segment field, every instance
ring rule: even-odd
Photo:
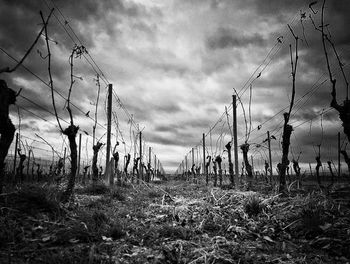
[[[238,1],[209,0],[205,1],[152,1],[129,0],[107,1],[30,1],[19,0],[2,2],[0,32],[0,263],[32,264],[101,264],[124,263],[189,264],[250,263],[297,264],[350,263],[350,109],[349,88],[350,36],[346,27],[350,11],[349,1],[262,0]]]
[[[340,188],[336,191],[331,191],[327,198],[321,191],[314,191],[310,193],[292,188],[287,196],[278,195],[274,188],[262,183],[255,184],[257,191],[245,191],[220,188],[182,181],[169,180],[135,185],[127,183],[120,187],[108,188],[102,184],[86,187],[78,186],[75,191],[74,198],[69,204],[64,205],[58,202],[60,193],[55,187],[33,185],[23,186],[1,195],[0,238],[0,263],[7,263],[248,263],[349,263],[350,259],[350,188]]]

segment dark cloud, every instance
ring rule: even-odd
[[[245,47],[249,45],[261,46],[265,44],[264,38],[260,34],[256,33],[249,35],[247,35],[242,32],[232,28],[218,28],[216,32],[212,35],[208,37],[206,45],[211,50],[231,48],[236,48]]]
[[[169,135],[165,135],[161,133],[157,133],[155,132],[151,134],[147,134],[147,138],[150,143],[154,143],[172,146],[180,146],[187,147],[193,145],[194,145],[199,141],[196,137],[191,131],[187,132],[175,130],[174,129],[173,133],[169,133]]]
[[[317,124],[317,128],[315,124],[310,132],[309,129],[307,129],[299,131],[298,135],[297,136],[297,140],[294,139],[294,144],[295,146],[299,146],[301,149],[309,147],[316,147],[317,149],[317,145],[321,144],[322,148],[328,147],[331,146],[337,147],[337,133],[339,132],[338,127],[327,127],[327,131],[322,131],[321,125]],[[315,153],[313,153],[309,159],[310,160],[314,159],[315,155]]]
[[[233,66],[234,63],[239,63],[243,61],[243,57],[241,53],[236,49],[232,50],[232,51],[228,57],[225,49],[217,49],[215,50],[210,50],[208,53],[207,51],[203,52],[202,57],[202,70],[206,76],[211,75],[222,72],[228,69]],[[233,63],[232,58],[234,58],[234,62]]]
[[[66,26],[62,27],[54,16],[50,20],[49,33],[53,56],[52,65],[55,88],[66,97],[69,85],[69,70],[68,57],[74,44],[65,30],[75,38],[69,27],[74,29],[78,37],[92,54],[96,61],[113,81],[119,84],[117,91],[129,112],[145,127],[146,141],[170,147],[177,146],[181,149],[189,148],[199,143],[203,132],[207,132],[221,114],[220,106],[230,102],[232,88],[243,83],[263,60],[280,35],[284,36],[281,47],[260,77],[254,81],[252,98],[253,106],[253,127],[271,119],[258,131],[253,131],[250,141],[259,142],[266,137],[266,130],[273,132],[279,140],[283,118],[282,113],[274,117],[277,112],[289,104],[291,88],[289,43],[294,47],[294,41],[285,23],[290,23],[294,31],[299,37],[299,62],[297,75],[296,100],[304,98],[295,104],[291,122],[295,129],[291,147],[295,153],[303,149],[303,162],[315,162],[313,146],[323,135],[325,145],[336,144],[334,135],[342,128],[336,111],[328,112],[321,116],[325,126],[324,133],[320,132],[320,111],[330,106],[330,87],[328,82],[309,93],[313,86],[328,78],[327,74],[320,33],[315,30],[308,16],[310,11],[307,7],[310,1],[253,0],[241,1],[219,0],[179,0],[172,4],[149,5],[138,1],[112,0],[99,1],[89,0],[50,0],[36,1],[14,0],[0,0],[0,46],[17,59],[21,58],[41,28],[40,9],[46,17],[49,11],[45,3],[51,6],[53,2],[59,9],[54,13]],[[15,73],[2,75],[16,91],[23,87],[22,95],[32,99],[36,104],[18,97],[18,105],[49,121],[45,122],[20,108],[22,119],[21,127],[23,131],[49,132],[51,137],[57,134],[56,120],[52,114],[53,110],[49,89],[34,76],[21,67]],[[84,115],[88,110],[93,117],[97,88],[93,80],[95,73],[83,58],[75,60],[74,75],[84,77],[83,81],[76,79],[72,95],[73,103],[82,109],[72,108],[76,123],[84,130],[91,133],[93,121]],[[344,64],[350,64],[350,34],[347,28],[350,22],[350,6],[347,0],[328,1],[326,5],[326,23]],[[37,50],[46,55],[45,44],[42,37],[24,64],[48,84],[47,60],[41,58]],[[345,98],[345,89],[335,57],[329,48],[332,69],[337,79],[337,92],[339,103]],[[117,113],[122,132],[128,137],[129,125],[124,111],[116,105],[113,110]],[[222,128],[220,123],[211,132],[214,147],[220,134],[227,134],[223,141],[229,137],[228,126]],[[65,108],[65,100],[56,94],[57,111],[61,117],[68,121],[68,114]],[[103,86],[100,101],[99,121],[104,124],[105,90]],[[244,139],[245,123],[239,106],[239,129],[240,145]],[[0,65],[13,66],[13,61],[0,51]],[[274,142],[274,160],[279,159],[280,143]],[[320,24],[319,17],[321,0],[314,7],[319,11],[314,17],[316,25]],[[11,108],[11,115],[18,125],[16,106]],[[302,27],[300,20],[300,10],[307,13]],[[241,98],[246,106],[249,98],[247,91]],[[180,161],[168,161],[169,166],[176,166]],[[105,131],[101,127],[96,134],[102,135]],[[66,24],[59,11],[70,21]],[[349,75],[349,70],[346,65],[344,74]],[[157,91],[164,84],[166,90]],[[167,94],[170,85],[174,90]],[[146,131],[150,126],[153,131]]]
[[[157,135],[159,136],[152,135],[149,139],[150,142],[155,143],[155,142],[159,144],[166,145],[170,145],[175,146],[180,144],[179,140],[172,137],[173,138],[169,138],[164,136]],[[185,145],[186,147],[186,144]]]
[[[160,111],[164,114],[173,114],[177,112],[181,111],[181,107],[180,106],[175,104],[176,103],[171,103],[167,104],[155,104],[153,108],[151,108],[155,111]]]
[[[178,102],[173,101],[166,99],[161,98],[157,99],[153,98],[150,101],[149,97],[145,98],[141,96],[132,100],[125,100],[125,107],[132,113],[138,113],[134,116],[136,120],[143,120],[143,122],[153,122],[156,120],[157,116],[168,117],[174,116],[184,111]]]
[[[184,75],[192,73],[191,69],[187,66],[179,62],[175,62],[147,61],[146,64],[147,62],[146,66],[151,68],[154,70],[156,70],[170,74],[168,75],[170,76],[184,76]]]
[[[262,15],[268,15],[279,16],[279,14],[288,14],[288,13],[297,11],[302,7],[308,4],[310,2],[307,0],[297,0],[289,1],[269,0],[249,0],[245,1],[241,1],[239,2],[239,6],[243,8],[254,8],[254,10],[257,14]]]
[[[2,34],[1,40],[6,42],[2,45],[11,44],[24,44],[28,38],[35,30],[41,22],[39,11],[43,11],[44,15],[48,15],[49,9],[56,8],[55,13],[50,22],[49,31],[60,38],[56,40],[60,42],[68,38],[65,31],[60,24],[60,22],[64,24],[65,28],[72,37],[75,37],[73,32],[70,30],[70,26],[75,29],[81,24],[102,22],[101,27],[109,33],[113,33],[115,24],[120,22],[121,17],[134,17],[139,15],[141,11],[141,7],[130,3],[128,4],[123,1],[118,0],[114,1],[110,0],[99,1],[89,0],[78,0],[76,1],[62,0],[27,1],[22,0],[1,0],[2,4],[0,20],[2,26],[1,30]],[[94,42],[93,36],[89,35],[78,35],[87,47],[91,47]],[[106,16],[113,11],[120,15],[113,21],[106,21]],[[71,40],[65,43],[71,43]],[[60,15],[63,14],[64,18]]]
[[[168,132],[172,130],[173,129],[166,125],[159,125],[155,127],[155,131],[162,132]]]
[[[52,49],[56,46],[62,51],[66,53],[66,59],[57,56],[53,50],[52,68],[57,79],[62,79],[68,69],[68,58],[71,50],[75,43],[80,44],[80,40],[89,52],[100,40],[94,37],[97,33],[106,32],[109,37],[112,37],[119,33],[116,26],[125,18],[129,19],[140,16],[147,17],[147,11],[141,6],[123,1],[95,1],[91,0],[85,1],[80,0],[76,1],[56,0],[33,1],[17,0],[1,0],[0,19],[0,37],[1,47],[5,49],[9,54],[19,60],[32,43],[41,28],[41,19],[38,11],[43,11],[45,19],[48,14],[50,9],[54,7],[56,8],[49,22],[48,33],[51,40],[50,45]],[[33,50],[31,55],[27,58],[24,64],[46,81],[47,78],[43,77],[43,72],[47,77],[47,62],[40,57],[37,51],[41,52],[42,56],[46,56],[46,47],[43,37]],[[16,63],[1,53],[0,60],[0,64],[11,66]],[[36,78],[22,69],[20,73],[31,79]],[[143,25],[143,29],[146,30],[147,25]]]
[[[253,0],[248,1],[242,1],[238,2],[238,6],[245,9],[249,9],[260,17],[261,21],[265,20],[267,24],[274,24],[277,22],[284,26],[276,32],[271,32],[266,39],[275,39],[282,34],[285,48],[282,48],[276,56],[272,64],[281,59],[288,59],[289,55],[289,43],[294,50],[294,40],[290,32],[286,26],[287,23],[291,25],[295,33],[299,38],[299,47],[300,63],[299,68],[303,67],[301,72],[309,70],[324,72],[326,71],[324,54],[322,45],[320,32],[316,31],[309,17],[310,13],[317,27],[321,24],[320,19],[322,0],[312,7],[319,13],[315,14],[307,7],[311,1],[301,0],[292,1],[266,0],[259,1]],[[350,6],[347,0],[340,0],[338,1],[326,1],[325,16],[325,24],[329,24],[326,31],[330,33],[333,41],[341,55],[341,59],[344,64],[348,64],[350,60],[349,48],[350,46],[350,34],[346,27],[350,22],[350,18],[348,15],[350,11]],[[330,46],[328,46],[332,65],[337,65]],[[301,25],[300,21],[301,17],[300,13],[305,13],[306,16]],[[276,19],[274,20],[269,21],[269,19]]]

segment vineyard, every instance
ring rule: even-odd
[[[246,3],[231,3],[236,8],[247,5],[236,19],[226,15],[232,13],[223,1],[203,1],[196,11],[205,13],[208,21],[192,13],[195,9],[193,3],[179,1],[171,4],[130,1],[91,3],[68,3],[52,0],[44,0],[33,3],[17,0],[13,2],[4,1],[2,14],[14,17],[12,28],[5,23],[0,30],[9,38],[0,38],[0,263],[308,263],[350,263],[350,162],[348,146],[350,138],[350,115],[348,53],[349,42],[336,26],[343,25],[341,5],[324,0],[311,2],[276,4],[281,12],[276,19],[268,3],[256,3],[261,24],[240,21],[247,31],[242,35],[236,28],[224,27],[219,23],[237,23],[254,9]],[[194,41],[208,33],[203,45],[196,51]],[[165,20],[172,8],[176,18],[172,21]],[[201,66],[196,68],[198,54],[202,56]],[[170,29],[180,35],[173,39]],[[173,50],[165,50],[167,45],[175,45]],[[260,29],[249,36],[251,28]],[[215,32],[209,32],[216,22]]]

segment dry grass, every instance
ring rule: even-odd
[[[226,190],[181,182],[167,182],[167,185],[136,185],[132,188],[113,187],[101,192],[93,189],[75,194],[75,202],[66,207],[58,203],[51,208],[50,203],[55,201],[56,194],[45,189],[36,191],[30,188],[22,194],[36,210],[21,211],[17,209],[23,207],[22,200],[15,196],[17,200],[2,207],[0,218],[0,263],[8,263],[8,252],[11,252],[12,263],[278,263],[345,263],[350,257],[346,250],[350,244],[348,235],[350,231],[350,210],[337,204],[320,193],[315,193],[305,196],[281,197],[275,194],[268,195],[257,192],[245,192],[234,190]],[[171,199],[165,199],[164,192],[168,192]]]

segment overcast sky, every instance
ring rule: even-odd
[[[294,127],[291,149],[296,158],[301,151],[300,163],[314,163],[316,146],[321,144],[321,161],[336,160],[337,132],[341,130],[342,146],[344,136],[337,113],[329,108],[330,93],[320,35],[311,23],[309,17],[312,12],[308,7],[311,1],[257,0],[77,0],[73,1],[65,0],[0,0],[0,47],[16,59],[20,59],[31,44],[41,27],[40,9],[47,16],[50,8],[55,7],[54,15],[49,22],[48,31],[52,53],[52,67],[55,89],[65,96],[68,92],[70,73],[68,59],[74,43],[85,46],[90,56],[86,56],[90,63],[92,58],[104,74],[106,81],[112,84],[123,105],[143,130],[146,146],[151,146],[167,172],[173,172],[192,147],[200,144],[202,133],[207,133],[213,125],[217,124],[206,137],[209,155],[221,154],[225,145],[231,138],[224,106],[229,107],[229,121],[232,126],[231,97],[235,87],[241,97],[249,124],[249,99],[251,90],[251,113],[252,131],[249,141],[257,170],[261,168],[267,153],[263,144],[260,148],[268,130],[278,139],[272,142],[274,164],[279,162],[281,155],[280,143],[283,108],[289,105],[292,84],[289,45],[294,49],[295,42],[286,24],[290,24],[299,39],[299,57],[296,88],[296,103],[291,121]],[[15,91],[24,88],[17,102],[20,115],[19,121],[17,108],[12,106],[11,118],[29,145],[40,146],[31,139],[41,140],[34,133],[43,137],[61,152],[64,147],[53,114],[50,91],[39,79],[21,67],[14,73],[1,75]],[[76,57],[74,67],[75,82],[71,100],[80,110],[73,108],[73,115],[83,134],[83,159],[91,159],[92,128],[97,94],[96,73],[86,59]],[[338,50],[348,76],[349,46],[350,2],[345,0],[328,0],[325,9],[327,27]],[[123,110],[114,97],[113,110],[118,119],[119,131],[114,118],[112,143],[125,141],[117,149],[123,154],[132,151],[133,128]],[[47,62],[45,42],[42,37],[23,65],[48,84]],[[101,80],[101,93],[99,105],[97,137],[105,141],[106,119],[105,115],[106,83]],[[332,59],[332,68],[338,80],[338,98],[341,103],[344,99],[345,87],[336,62]],[[244,143],[245,126],[242,108],[239,104],[238,109],[239,144]],[[64,107],[65,101],[56,94],[59,116],[68,121],[68,114]],[[13,66],[14,62],[1,50],[0,55],[1,66]],[[320,0],[313,8],[316,26],[320,25],[319,18],[321,6]],[[89,117],[83,115],[89,111]]]

